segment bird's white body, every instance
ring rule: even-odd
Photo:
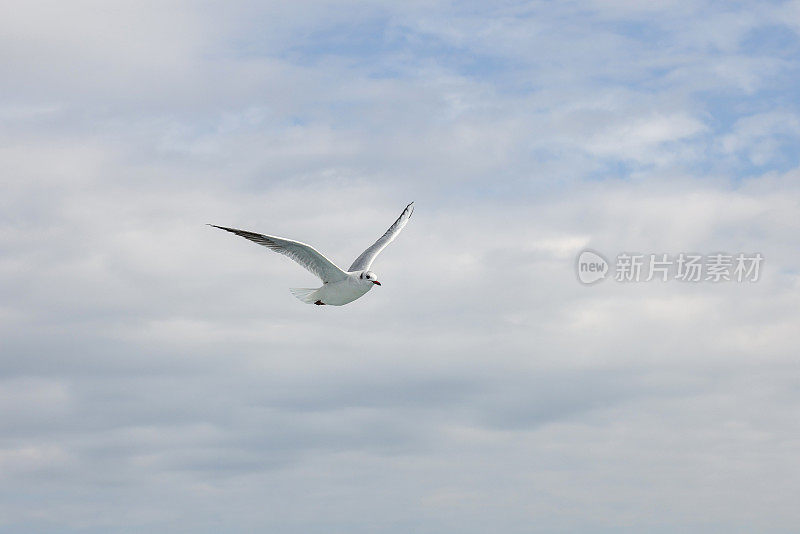
[[[354,273],[347,273],[348,275],[345,279],[335,282],[322,284],[323,286],[315,289],[293,288],[290,290],[296,297],[305,302],[312,304],[318,302],[327,305],[341,306],[349,303],[359,298],[368,292],[375,285],[372,281],[364,280],[359,278],[360,272]]]
[[[413,212],[413,201],[405,209],[388,230],[356,259],[346,272],[311,246],[301,242],[289,239],[220,226],[209,225],[238,235],[289,257],[321,279],[324,284],[318,288],[294,288],[290,290],[298,299],[310,304],[342,306],[359,298],[368,292],[375,285],[381,285],[376,275],[368,269],[376,257],[400,232],[404,228]]]

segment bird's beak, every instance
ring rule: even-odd
[[[373,281],[373,284],[380,286],[381,286],[381,283],[377,281]]]

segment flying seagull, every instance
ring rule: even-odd
[[[289,257],[321,279],[324,284],[318,288],[295,288],[289,289],[297,298],[309,304],[342,306],[362,297],[375,285],[381,285],[375,273],[369,270],[376,257],[389,243],[393,241],[406,225],[413,211],[413,202],[408,204],[399,217],[383,235],[357,258],[346,272],[308,244],[289,239],[209,224],[209,225],[238,235]]]

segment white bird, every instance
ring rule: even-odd
[[[407,223],[413,211],[413,202],[408,204],[399,217],[382,236],[356,259],[346,272],[311,246],[301,242],[279,237],[260,234],[242,230],[209,224],[209,225],[238,235],[289,257],[321,279],[324,284],[318,288],[291,288],[290,291],[299,299],[309,304],[342,306],[362,297],[375,285],[381,285],[375,273],[369,270],[376,257],[388,244],[394,240]]]

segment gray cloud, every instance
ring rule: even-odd
[[[787,531],[797,524],[796,420],[797,194],[795,63],[785,51],[796,45],[787,4],[754,8],[674,3],[650,7],[622,2],[481,6],[242,3],[221,5],[47,4],[15,8],[0,24],[2,194],[0,202],[0,532],[451,532]],[[414,219],[375,265],[385,285],[344,309],[302,306],[285,289],[315,282],[292,262],[204,225],[213,222],[284,235],[314,244],[343,265],[359,254],[410,200],[418,201]],[[604,283],[583,288],[574,277],[574,256],[587,245],[603,253],[760,252],[767,258],[757,284]],[[786,32],[777,44],[758,33],[777,25]]]

